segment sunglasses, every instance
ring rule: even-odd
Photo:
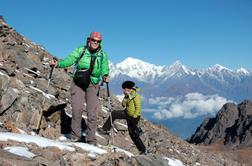
[[[99,43],[100,45],[101,41],[102,40],[96,40],[92,38],[89,40],[95,43]]]

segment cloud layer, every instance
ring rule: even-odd
[[[156,108],[154,109],[144,109],[145,112],[153,112],[153,113],[154,118],[161,120],[165,119],[176,118],[195,118],[199,116],[210,114],[215,115],[216,112],[220,110],[223,105],[224,104],[228,102],[234,102],[227,99],[217,95],[210,95],[204,96],[203,94],[197,93],[190,93],[182,97],[158,97],[149,99],[148,102],[150,106]]]

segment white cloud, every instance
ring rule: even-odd
[[[198,93],[190,93],[182,97],[160,97],[149,99],[149,104],[153,106],[154,104],[157,108],[155,112],[154,109],[144,109],[144,111],[150,112],[154,112],[154,117],[160,120],[162,119],[179,118],[195,118],[199,116],[210,114],[214,115],[217,111],[219,111],[224,104],[228,102],[234,102],[226,99],[226,98],[216,95],[208,95],[206,96],[202,94]]]

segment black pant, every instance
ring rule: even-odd
[[[146,149],[146,148],[139,136],[139,134],[138,130],[137,125],[140,119],[140,116],[136,118],[131,117],[127,115],[126,111],[122,110],[124,111],[112,111],[112,122],[117,119],[126,119],[127,121],[127,123],[129,134],[132,140],[136,146],[137,148],[140,152],[144,152]],[[109,130],[111,129],[111,125],[110,116],[105,123],[102,128],[105,130]]]

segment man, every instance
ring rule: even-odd
[[[109,71],[108,58],[101,45],[102,39],[102,35],[98,32],[91,32],[90,36],[87,39],[86,46],[82,46],[77,48],[71,53],[63,60],[59,61],[53,60],[50,65],[54,65],[59,68],[66,68],[73,65],[77,63],[76,67],[76,71],[73,76],[74,80],[71,89],[72,122],[71,123],[72,133],[72,137],[76,138],[81,142],[86,142],[90,144],[96,145],[96,137],[95,135],[97,123],[97,119],[98,99],[97,94],[99,87],[99,83],[102,78],[104,82],[109,82]],[[87,121],[87,137],[82,136],[81,122],[82,118],[82,113],[84,109],[84,102],[86,99]],[[77,78],[78,73],[88,73],[87,71],[92,72],[87,75],[80,75],[84,78]],[[82,83],[77,79],[87,79],[88,82],[87,86]]]
[[[141,139],[140,138],[140,133],[141,131],[139,130],[138,123],[140,119],[141,113],[141,98],[140,94],[136,93],[141,89],[136,87],[135,88],[135,83],[131,81],[125,81],[122,85],[123,92],[125,96],[122,102],[122,106],[126,109],[125,110],[119,111],[112,111],[112,121],[113,123],[115,119],[126,119],[128,128],[129,134],[132,140],[140,152],[140,154],[145,154],[147,153],[146,148]],[[106,122],[104,124],[102,128],[98,128],[98,132],[102,133],[103,134],[108,134],[108,132],[111,128],[111,121],[109,117]]]

